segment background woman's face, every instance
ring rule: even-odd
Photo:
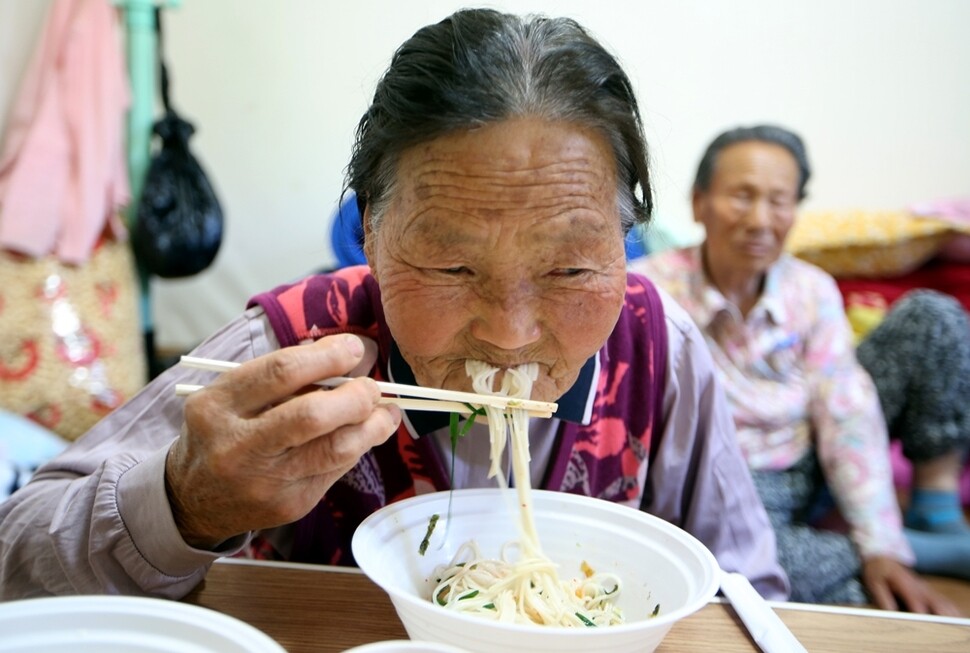
[[[695,220],[703,224],[706,232],[704,247],[708,265],[723,273],[760,277],[781,255],[785,239],[793,223],[798,201],[799,171],[796,160],[789,151],[780,145],[757,141],[748,141],[727,146],[718,155],[709,189],[694,193],[693,206]]]
[[[463,364],[470,357],[504,368],[534,361],[541,369],[531,397],[544,400],[557,400],[574,382],[583,363],[599,349],[613,329],[624,299],[626,277],[623,239],[617,207],[616,173],[609,144],[598,133],[566,123],[522,118],[449,135],[407,150],[400,160],[394,193],[377,232],[367,232],[365,251],[381,289],[386,320],[404,356],[422,385],[471,390]]]

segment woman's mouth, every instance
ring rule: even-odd
[[[774,243],[762,241],[750,241],[742,241],[738,246],[738,250],[744,255],[756,257],[763,257],[773,255],[775,251]]]

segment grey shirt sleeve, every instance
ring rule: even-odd
[[[713,362],[702,335],[688,315],[662,290],[670,343],[668,377],[664,400],[665,424],[656,458],[649,474],[648,500],[644,508],[693,534],[713,552],[723,570],[743,573],[766,599],[787,600],[789,593],[788,579],[777,560],[775,536],[737,443],[733,423],[722,389],[715,380]]]
[[[104,593],[142,594],[173,598],[184,596],[203,578],[210,564],[218,557],[236,552],[246,544],[248,533],[227,541],[216,551],[197,550],[184,543],[175,525],[166,494],[164,475],[166,453],[182,429],[182,398],[175,396],[175,383],[206,384],[214,374],[174,367],[159,376],[131,400],[96,424],[92,429],[32,476],[31,481],[0,505],[0,599],[57,594]],[[195,355],[224,360],[245,361],[278,347],[259,309],[250,310],[195,349]]]

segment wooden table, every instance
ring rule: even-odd
[[[234,560],[216,562],[204,582],[185,601],[234,616],[262,630],[281,644],[290,653],[338,653],[352,647],[374,641],[408,638],[386,594],[356,569]],[[970,649],[970,620],[927,617],[862,609],[851,609],[791,604],[772,604],[782,619],[810,652],[851,653],[910,651],[922,653],[967,653]],[[759,652],[730,605],[714,601],[695,614],[675,624],[657,650],[662,653],[712,652]]]

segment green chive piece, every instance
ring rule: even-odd
[[[596,624],[582,614],[576,611],[575,615],[582,621],[585,626],[590,627],[596,627]]]
[[[458,601],[473,598],[479,594],[479,590],[476,589],[471,591],[460,597],[459,597]]]
[[[472,413],[460,428],[459,423],[460,417],[458,413],[451,413],[449,417],[449,430],[451,445],[451,456],[449,474],[449,496],[447,514],[450,523],[452,511],[452,504],[454,484],[454,473],[456,454],[458,439],[465,436],[470,430],[475,420],[475,416],[480,415],[485,416],[486,414],[484,407],[476,407],[466,403],[466,405]],[[423,556],[424,552],[422,549],[421,553]]]
[[[651,618],[654,617],[658,616],[660,609],[660,607],[659,602],[655,607],[651,614]]]
[[[474,424],[476,416],[485,416],[486,414],[483,406],[477,408],[470,404],[465,403],[465,406],[468,407],[471,413],[463,425],[459,433],[459,437],[462,437],[466,435]],[[456,415],[453,412],[452,415]]]
[[[456,446],[459,435],[459,413],[451,413],[449,417],[449,430],[451,442],[453,448]]]
[[[436,513],[431,516],[424,539],[420,543],[418,551],[420,555],[424,556],[429,545],[430,538],[435,528],[436,524],[439,519],[439,514]]]

